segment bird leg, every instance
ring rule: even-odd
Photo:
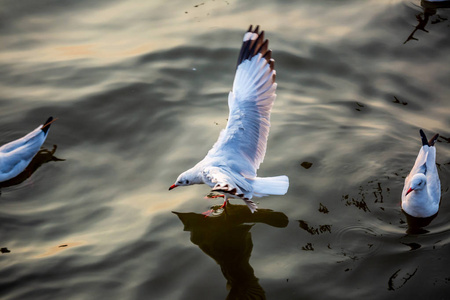
[[[208,194],[210,195],[207,195],[203,198],[207,199],[218,198],[224,197],[226,196],[222,194],[218,195],[214,195]]]
[[[226,196],[225,199],[223,203],[220,207],[221,208],[226,209],[226,205],[228,204],[228,200]]]
[[[228,202],[228,197],[225,195],[219,195],[215,196],[211,196],[211,198],[213,198],[224,197],[225,199],[223,203],[219,208],[220,209],[224,209],[225,213],[226,211],[226,206]],[[213,208],[202,213],[206,217],[210,216],[214,211]]]
[[[210,216],[214,211],[215,210],[212,209],[208,210],[202,213],[205,217],[205,218]]]

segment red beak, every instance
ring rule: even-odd
[[[406,192],[405,196],[409,194],[409,193],[413,191],[413,189],[412,188],[408,188],[410,189]]]
[[[176,183],[175,185],[174,183],[171,187],[170,185],[169,191],[177,187]]]

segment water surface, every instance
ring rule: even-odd
[[[450,171],[450,68],[449,9],[425,10],[419,1],[258,1],[135,1],[4,1],[1,11],[0,82],[0,143],[6,143],[34,129],[51,115],[57,118],[44,145],[46,150],[29,176],[1,188],[0,209],[0,279],[0,299],[221,299],[248,296],[271,299],[447,299],[449,287],[450,207],[449,201]],[[234,201],[228,217],[221,215],[207,219],[199,214],[221,201],[203,198],[210,190],[205,186],[195,186],[166,191],[179,174],[203,158],[227,123],[227,94],[231,87],[241,39],[249,24],[260,24],[265,31],[276,62],[278,89],[271,119],[272,125],[265,159],[258,176],[289,175],[291,187],[286,195],[259,198],[260,213],[251,216],[242,201]],[[419,127],[431,136],[438,131],[437,156],[442,188],[440,213],[420,233],[408,231],[408,222],[399,205],[404,180],[420,148]]]

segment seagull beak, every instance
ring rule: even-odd
[[[176,183],[175,185],[174,183],[171,187],[170,185],[169,191],[177,187]]]
[[[411,188],[409,188],[405,195],[405,196],[409,194],[409,193],[413,191],[413,189]]]

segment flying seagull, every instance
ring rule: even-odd
[[[45,123],[21,138],[6,144],[0,147],[0,182],[6,181],[19,175],[29,164],[33,158],[39,151],[47,136],[50,126],[50,124],[56,120],[51,117],[49,117]]]
[[[438,212],[441,194],[440,182],[435,161],[436,159],[436,149],[434,145],[439,135],[440,134],[436,134],[428,141],[424,132],[420,130],[422,145],[414,165],[410,173],[406,178],[402,194],[402,209],[408,214],[414,217],[418,217],[423,218],[432,216]]]
[[[254,213],[258,206],[252,201],[252,197],[260,197],[270,195],[283,195],[287,192],[289,185],[288,177],[284,175],[273,177],[257,177],[257,171],[264,158],[266,150],[270,124],[270,114],[276,95],[274,61],[271,56],[273,52],[268,49],[268,40],[264,38],[264,31],[259,32],[259,25],[254,30],[251,25],[244,37],[237,64],[233,88],[228,97],[229,114],[227,126],[221,132],[217,141],[204,158],[192,168],[180,174],[175,183],[168,189],[171,190],[177,187],[204,183],[212,187],[212,191],[222,193],[225,199],[222,207],[226,205],[228,198],[241,198]]]

